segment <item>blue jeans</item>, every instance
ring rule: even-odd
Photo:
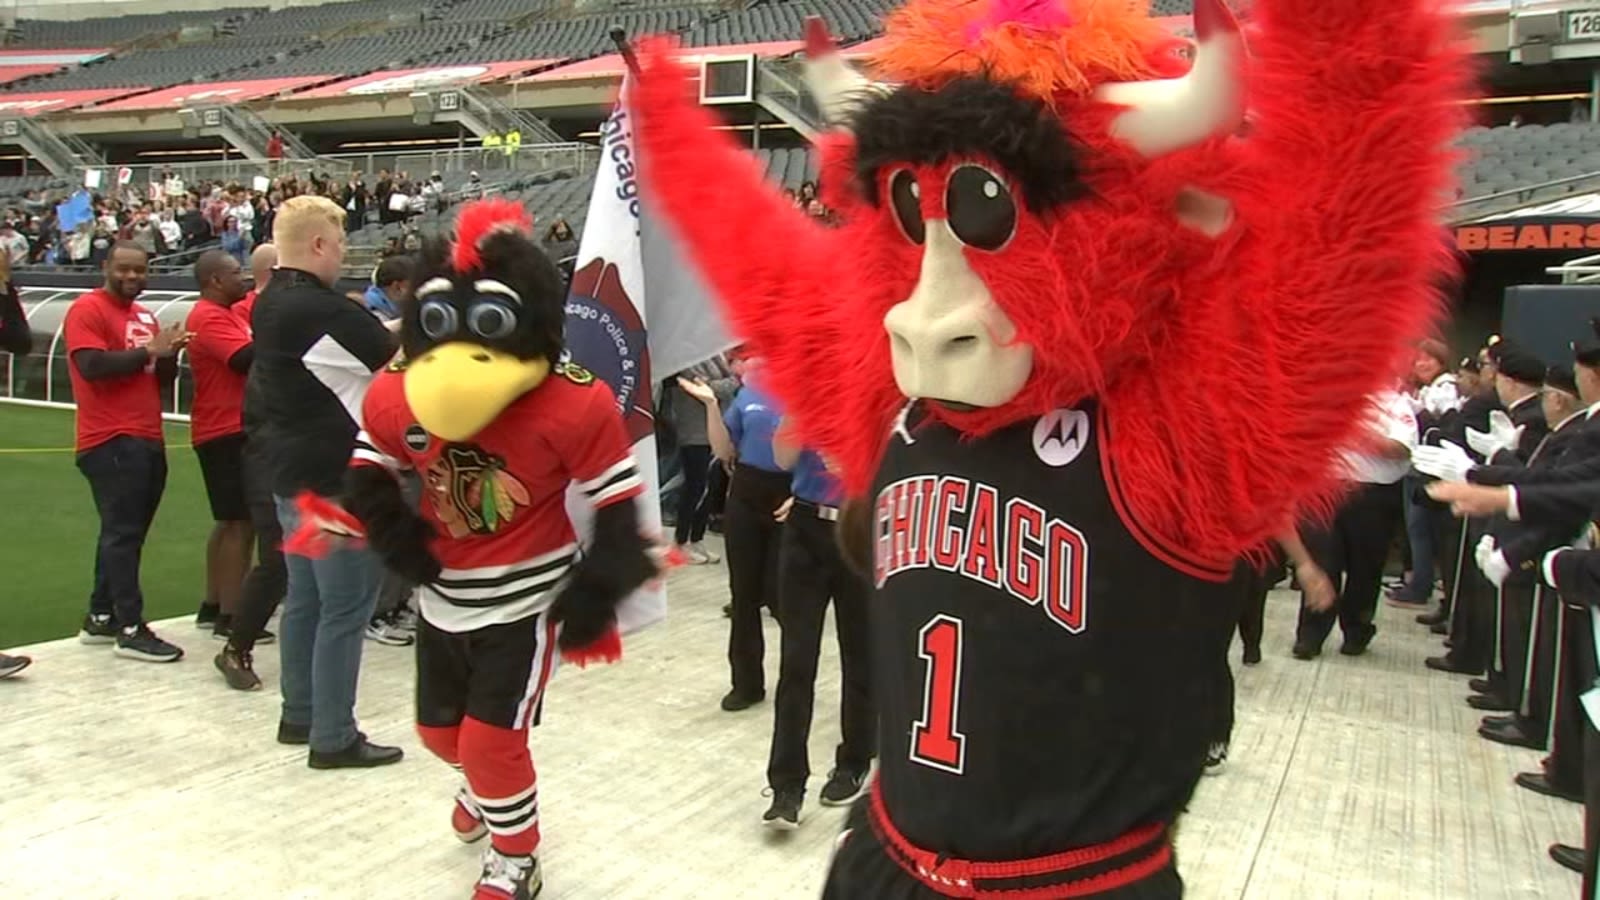
[[[1404,513],[1407,536],[1412,551],[1412,568],[1411,579],[1399,592],[1402,598],[1416,602],[1424,602],[1432,597],[1436,571],[1433,518],[1432,508],[1418,502],[1416,498],[1426,480],[1413,474],[1402,481],[1404,496]]]
[[[364,631],[373,611],[379,570],[375,559],[367,549],[337,549],[319,560],[285,553],[288,581],[280,622],[282,721],[293,725],[310,725],[310,748],[317,752],[336,752],[349,746],[358,737],[354,714]],[[275,495],[276,513],[286,536],[292,534],[300,519],[292,501]]]

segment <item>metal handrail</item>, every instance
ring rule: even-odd
[[[1521,199],[1525,195],[1548,188],[1561,186],[1591,179],[1600,178],[1600,170],[1508,189],[1480,196],[1459,199],[1447,205],[1446,209],[1455,209],[1500,199],[1509,198]]]

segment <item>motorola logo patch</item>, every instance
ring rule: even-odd
[[[1090,421],[1086,412],[1074,409],[1051,411],[1040,418],[1035,425],[1032,436],[1034,451],[1041,462],[1052,467],[1063,467],[1074,461],[1086,447],[1090,437]]]

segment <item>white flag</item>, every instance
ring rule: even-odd
[[[602,154],[567,301],[565,339],[569,357],[607,383],[616,394],[646,491],[639,501],[643,530],[655,536],[661,531],[657,450],[654,435],[654,398],[659,379],[719,353],[730,345],[698,277],[670,256],[671,246],[643,225],[635,147],[625,103],[620,99],[610,118],[601,126]],[[661,620],[666,611],[666,586],[660,584],[643,589],[625,602],[617,615],[624,634]],[[568,510],[580,532],[586,531],[592,516],[582,495],[570,493]],[[674,367],[652,375],[652,355],[658,353]],[[672,343],[663,346],[656,338],[657,325]],[[646,243],[653,268],[646,274]]]

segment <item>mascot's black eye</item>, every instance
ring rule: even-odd
[[[1016,209],[1009,188],[997,175],[979,166],[968,165],[956,168],[949,178],[946,201],[949,225],[957,237],[966,245],[985,251],[999,250],[1010,238],[1016,226]]]
[[[458,328],[459,317],[455,308],[446,301],[440,300],[431,300],[423,303],[419,312],[419,322],[422,332],[432,340],[441,340],[454,334]]]
[[[890,198],[894,214],[905,236],[914,243],[920,245],[925,241],[925,225],[920,208],[920,190],[912,171],[903,169],[896,172],[890,179]]]
[[[500,339],[510,336],[518,326],[515,312],[503,304],[495,301],[480,301],[470,308],[467,315],[468,328],[476,335],[484,339]]]

